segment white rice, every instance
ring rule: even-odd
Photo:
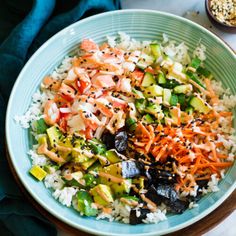
[[[51,188],[55,190],[53,194],[54,198],[56,199],[64,205],[69,207],[72,205],[77,211],[78,209],[76,196],[77,189],[73,187],[64,187],[65,184],[61,177],[61,171],[55,171],[55,172],[46,176],[44,182],[46,188]],[[53,97],[53,93],[46,91],[41,92],[38,90],[32,97],[32,102],[25,115],[15,116],[15,121],[24,128],[29,128],[33,121],[37,120],[43,117],[42,113],[45,102],[49,99]],[[117,47],[126,50],[141,50],[143,53],[150,54],[150,41],[145,41],[141,42],[130,38],[130,36],[120,31],[117,36],[107,36],[108,44],[112,47]],[[163,33],[163,51],[174,60],[184,65],[189,64],[191,61],[188,47],[183,42],[177,45],[175,41],[169,39],[167,35]],[[218,142],[222,142],[226,150],[216,150],[222,153],[228,154],[227,161],[233,161],[236,153],[236,137],[232,134],[236,131],[230,127],[230,121],[222,117],[221,126],[216,130],[228,133],[229,135],[227,141],[223,135],[218,134]],[[216,94],[221,97],[220,104],[216,107],[217,111],[229,110],[236,106],[236,95],[231,95],[229,89],[224,89],[221,82],[211,80],[212,87]],[[100,213],[96,218],[97,220],[102,219],[107,219],[110,221],[121,221],[128,224],[131,207],[122,203],[118,200],[114,200],[112,214]],[[65,57],[60,66],[53,71],[51,75],[53,79],[61,80],[67,77],[68,72],[71,67],[72,57]],[[147,218],[142,222],[146,223],[157,223],[166,219],[166,208],[164,204],[160,205],[157,210],[158,211],[147,214]],[[48,158],[42,155],[38,155],[35,151],[37,147],[33,147],[28,153],[32,161],[32,165],[46,166],[49,163]],[[203,194],[219,191],[218,184],[219,180],[216,175],[212,175],[207,188],[202,188]],[[203,61],[206,59],[206,50],[205,46],[199,43],[199,44],[192,54],[193,57],[197,57]],[[197,184],[191,192],[184,192],[180,195],[184,197],[189,195],[196,196],[198,188]],[[189,208],[193,208],[199,206],[194,202],[190,202]],[[137,217],[141,214],[137,207],[136,212]],[[224,171],[221,171],[221,177],[224,178]]]
[[[46,188],[51,188],[55,190],[58,189],[62,189],[63,185],[64,187],[64,182],[61,177],[61,171],[59,170],[51,174],[49,174],[47,175],[44,180],[44,185],[45,183]]]
[[[64,187],[62,190],[58,189],[57,188],[53,194],[52,194],[54,198],[59,200],[59,202],[60,202],[64,205],[68,207],[70,207],[72,202],[73,196],[75,196],[75,195],[77,191],[77,189],[73,187]]]

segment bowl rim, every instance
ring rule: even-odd
[[[21,82],[21,78],[24,73],[28,70],[31,63],[39,54],[47,48],[49,44],[59,37],[68,30],[72,28],[76,25],[84,24],[88,21],[94,20],[98,18],[102,18],[104,15],[107,16],[116,14],[143,13],[147,13],[168,16],[179,20],[183,22],[186,22],[204,32],[212,37],[220,44],[236,59],[236,55],[230,47],[222,40],[217,36],[211,32],[200,25],[192,21],[182,17],[173,14],[160,11],[153,10],[135,9],[125,9],[121,10],[118,10],[106,12],[94,15],[78,21],[66,27],[47,40],[32,56],[27,62],[17,77],[15,83],[11,92],[7,107],[5,122],[6,126],[5,127],[6,141],[9,154],[11,161],[17,176],[20,180],[23,185],[34,200],[39,204],[47,211],[51,214],[58,219],[71,226],[78,229],[88,233],[100,235],[114,236],[119,234],[114,233],[110,232],[105,234],[102,230],[95,230],[82,225],[77,224],[71,221],[60,215],[58,215],[56,211],[52,209],[35,194],[25,181],[13,158],[13,151],[14,146],[11,142],[10,131],[10,120],[12,119],[10,109],[13,105],[12,102],[19,83]],[[219,200],[198,215],[182,223],[170,228],[162,230],[158,232],[161,235],[171,233],[177,231],[186,227],[198,221],[210,213],[225,201],[230,195],[236,187],[236,180]],[[147,236],[156,235],[156,232],[151,232],[147,233],[134,234],[137,235],[143,235]],[[124,234],[127,235],[135,235],[133,234]]]
[[[229,29],[236,29],[236,25],[234,26],[235,25],[230,25],[220,22],[213,14],[211,9],[210,8],[210,2],[213,0],[205,0],[205,4],[207,13],[209,14],[212,19],[213,20],[217,23],[223,27],[225,27]]]

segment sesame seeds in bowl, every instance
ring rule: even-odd
[[[210,20],[212,21],[215,26],[225,31],[235,33],[236,31],[236,1],[234,0],[206,0],[206,10]]]

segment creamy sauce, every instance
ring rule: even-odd
[[[156,211],[157,207],[155,203],[153,203],[150,199],[146,198],[144,194],[139,195],[141,196],[142,200],[146,202],[147,203],[147,207],[152,211]]]
[[[37,152],[39,153],[37,154],[42,154],[47,156],[48,157],[53,161],[59,163],[64,163],[65,161],[64,159],[60,157],[55,153],[47,149],[47,144],[45,143],[43,144],[41,144],[38,148]]]
[[[109,180],[109,178],[111,182],[117,183],[121,183],[125,182],[125,179],[117,177],[114,176],[103,172],[99,172],[98,175],[105,178]]]
[[[138,201],[136,201],[132,199],[120,198],[120,201],[128,205],[133,206],[134,206],[134,207],[138,205]]]

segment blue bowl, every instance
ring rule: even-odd
[[[219,184],[220,191],[203,197],[199,202],[199,207],[186,211],[180,215],[170,215],[167,220],[156,224],[132,226],[115,222],[109,222],[105,220],[97,220],[93,218],[82,217],[74,210],[63,206],[52,197],[50,190],[46,189],[42,182],[38,182],[28,174],[31,166],[31,161],[27,153],[32,143],[27,130],[23,129],[14,122],[14,116],[23,114],[28,108],[31,102],[32,95],[38,87],[43,77],[47,74],[51,73],[55,67],[59,65],[65,55],[67,55],[75,50],[79,42],[84,38],[91,38],[100,43],[106,40],[106,35],[114,35],[119,31],[125,32],[131,36],[139,40],[161,40],[162,33],[166,33],[170,38],[180,42],[184,41],[191,51],[196,47],[200,39],[207,49],[207,55],[206,66],[213,74],[217,79],[221,79],[224,86],[230,88],[235,95],[236,89],[234,79],[235,78],[236,58],[235,54],[217,37],[202,27],[188,20],[169,14],[155,11],[141,10],[122,10],[96,15],[82,20],[66,28],[58,33],[45,43],[31,58],[25,66],[18,77],[11,94],[8,106],[6,120],[6,135],[8,148],[13,165],[19,178],[27,190],[36,201],[49,212],[56,217],[67,224],[84,231],[95,234],[106,235],[154,235],[170,233],[185,227],[199,220],[208,214],[220,205],[233,191],[236,185],[236,163],[227,172],[225,177]]]

